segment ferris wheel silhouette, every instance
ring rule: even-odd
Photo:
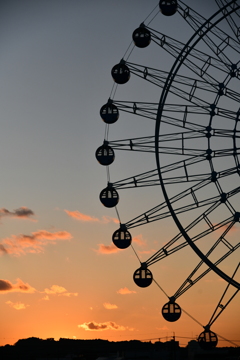
[[[112,235],[112,241],[118,249],[126,249],[131,245],[141,265],[133,274],[133,281],[140,287],[148,287],[153,281],[164,291],[157,282],[149,268],[154,264],[178,251],[184,252],[184,248],[191,247],[199,258],[199,262],[174,294],[168,297],[168,301],[162,308],[162,315],[167,321],[174,322],[181,317],[182,310],[176,300],[212,270],[228,284],[210,320],[198,338],[200,346],[204,349],[214,348],[218,342],[218,336],[209,328],[239,291],[240,285],[236,278],[239,265],[239,251],[240,243],[237,237],[230,236],[233,229],[238,228],[240,220],[240,194],[239,177],[240,173],[239,146],[240,95],[239,91],[240,69],[240,29],[239,25],[240,11],[240,1],[215,0],[218,7],[217,11],[207,19],[188,6],[182,0],[160,0],[158,5],[149,15],[147,25],[144,21],[132,34],[133,44],[126,52],[126,57],[113,67],[111,73],[115,83],[108,101],[100,108],[100,116],[106,124],[105,138],[102,145],[96,150],[96,158],[107,170],[107,187],[100,192],[100,200],[104,206],[110,208],[115,207],[119,218],[120,226]],[[174,237],[142,263],[132,245],[131,228],[163,220],[169,217],[173,219],[179,231]],[[140,188],[149,186],[160,186],[164,199],[161,203],[125,223],[121,223],[117,207],[119,200],[119,190]],[[117,150],[134,152],[138,155],[147,152],[155,155],[156,168],[115,182],[110,181],[110,166],[115,159],[115,154]],[[121,112],[126,112],[145,119],[155,120],[155,133],[151,135],[111,141],[109,137],[109,126],[117,121]],[[134,76],[141,78],[143,85],[147,82],[160,90],[160,102],[126,101],[114,100],[117,85],[127,83]],[[146,49],[150,44],[170,54],[174,60],[172,68],[164,70],[134,63],[128,61],[134,46]],[[153,28],[149,25],[159,12],[161,16],[179,16],[192,28],[193,33],[187,42],[183,43]],[[223,306],[223,300],[230,287],[235,292]],[[214,235],[214,241],[207,248],[201,244]],[[200,269],[205,264],[205,271]]]

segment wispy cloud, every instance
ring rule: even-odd
[[[0,218],[5,217],[11,217],[15,218],[28,219],[35,214],[34,213],[31,209],[30,209],[26,207],[21,207],[12,211],[10,211],[5,208],[1,208],[0,211]]]
[[[21,279],[17,279],[17,283],[15,284],[12,283],[8,280],[6,280],[0,279],[0,293],[17,292],[28,293],[32,293],[36,292],[36,289],[35,289],[28,284],[23,282]]]
[[[30,305],[26,305],[23,303],[18,302],[14,303],[11,301],[7,301],[6,304],[13,308],[17,310],[23,310],[25,309]]]
[[[214,231],[218,234],[221,234],[226,231],[226,230],[229,226],[229,224],[225,225],[224,225]],[[239,232],[239,227],[238,227],[235,225],[233,225],[230,230],[229,230],[227,234],[229,235],[230,233],[230,235],[234,233]],[[218,224],[214,224],[215,227]]]
[[[143,236],[144,235],[140,234],[134,237],[133,238],[133,243],[134,243],[139,246],[139,247],[143,249],[142,250],[138,250],[138,254],[140,255],[147,254],[155,253],[157,251],[154,249],[146,249],[147,245],[147,242],[144,238],[143,240]]]
[[[6,248],[5,248],[3,244],[0,244],[0,255],[5,254],[9,253],[8,252]]]
[[[137,291],[130,290],[126,287],[124,288],[122,288],[117,291],[117,293],[122,295],[131,294],[135,294],[136,292]]]
[[[77,220],[84,222],[99,222],[99,219],[95,217],[81,213],[78,211],[77,210],[75,211],[64,210],[69,216]]]
[[[140,255],[147,254],[151,254],[156,252],[156,250],[154,249],[150,249],[152,250],[144,250],[138,251],[138,254],[142,254]]]
[[[108,216],[103,216],[101,221],[100,219],[100,221],[105,224],[112,222],[116,224],[119,224],[119,220],[116,218],[115,218]]]
[[[146,245],[146,240],[144,240],[142,234],[140,234],[134,237],[133,238],[133,242],[135,243],[141,247],[145,247]]]
[[[110,245],[98,244],[98,249],[94,249],[94,251],[100,254],[111,254],[116,253],[120,251],[121,250],[117,248],[114,244]]]
[[[128,330],[133,331],[134,329],[126,327],[119,325],[114,322],[110,321],[101,323],[98,323],[93,321],[91,322],[86,322],[77,326],[80,328],[82,328],[87,331],[99,331],[110,330],[121,331]]]
[[[78,293],[71,293],[67,291],[64,287],[57,285],[52,285],[50,289],[47,288],[43,291],[48,295],[68,296],[66,297],[74,296],[78,296]],[[49,297],[48,299],[44,298],[46,299],[44,300],[49,300]]]
[[[106,224],[112,222],[119,224],[119,220],[118,219],[107,216],[104,216],[100,219],[96,217],[82,213],[77,210],[73,211],[67,210],[65,209],[66,214],[76,220],[83,222],[87,222],[92,223],[92,222]]]
[[[49,290],[47,287],[44,291],[39,291],[34,288],[27,283],[24,283],[21,279],[17,279],[17,282],[14,284],[7,280],[0,279],[0,294],[4,294],[12,292],[16,292],[34,294],[32,293],[47,294],[41,299],[46,301],[51,300],[49,296],[53,295],[58,296],[63,296],[67,297],[78,296],[77,292],[73,293],[69,292],[63,287],[59,285],[52,285]],[[16,309],[22,309],[21,305],[18,305],[21,303],[16,303],[16,304],[8,302],[8,304]]]
[[[169,331],[170,329],[166,326],[165,326],[158,328],[158,327],[155,329],[162,331]]]
[[[118,306],[114,304],[108,303],[104,303],[103,305],[105,309],[111,310],[119,308],[118,307]]]
[[[0,245],[0,254],[9,254],[18,256],[23,255],[27,253],[38,253],[43,252],[45,246],[49,244],[56,244],[56,241],[63,240],[69,240],[73,237],[69,232],[65,231],[50,232],[45,230],[38,230],[40,231],[34,232],[30,235],[26,235],[22,234],[18,235],[12,235],[11,237],[3,239]]]

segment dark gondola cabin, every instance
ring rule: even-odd
[[[107,166],[114,162],[115,156],[114,152],[112,148],[106,144],[104,144],[97,149],[95,154],[96,158],[101,165],[106,166]]]
[[[162,309],[162,314],[165,320],[169,321],[170,322],[174,322],[178,320],[180,318],[181,314],[181,307],[176,303],[172,301],[170,301],[164,305]]]
[[[127,83],[130,78],[130,71],[128,67],[124,62],[120,62],[119,64],[115,65],[112,69],[111,73],[114,80],[117,84],[123,84]]]
[[[150,285],[151,285],[153,278],[152,274],[150,270],[146,268],[146,269],[141,267],[134,272],[133,277],[134,282],[140,287],[144,288],[149,286]]]
[[[148,46],[150,44],[151,40],[151,34],[149,30],[145,28],[146,27],[142,25],[133,32],[132,37],[133,41],[135,45],[136,46],[140,48],[144,48]]]
[[[100,115],[103,121],[107,124],[112,124],[116,122],[118,120],[119,116],[119,112],[117,107],[109,100],[108,103],[104,104],[101,108],[100,111]]]
[[[218,342],[218,339],[216,334],[208,329],[207,329],[200,334],[198,338],[198,342],[201,348],[205,350],[210,350],[216,347]]]
[[[102,190],[99,197],[102,204],[106,207],[110,208],[114,207],[118,204],[119,198],[118,192],[115,189],[115,188],[110,185],[109,185],[104,189]]]
[[[125,225],[122,224],[119,229],[114,232],[112,236],[112,240],[115,246],[119,248],[120,249],[125,249],[131,245],[132,239],[131,235],[128,231]]]
[[[178,3],[177,5],[177,0],[160,0],[159,3],[160,11],[161,11],[163,15],[167,16],[171,16],[175,14],[177,11]]]

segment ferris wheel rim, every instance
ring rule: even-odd
[[[240,290],[240,284],[221,270],[209,260],[195,244],[185,230],[178,218],[173,208],[168,195],[164,182],[161,171],[159,151],[159,137],[161,121],[162,112],[168,95],[169,90],[174,79],[184,61],[187,57],[191,51],[202,38],[205,34],[209,32],[213,27],[235,11],[236,11],[236,8],[230,10],[218,19],[213,23],[210,22],[224,10],[227,10],[231,5],[236,3],[237,0],[233,0],[227,4],[216,12],[199,27],[194,33],[188,41],[180,52],[173,65],[166,80],[165,84],[162,90],[160,98],[159,103],[156,120],[155,131],[155,153],[157,169],[161,187],[167,205],[173,219],[178,228],[184,237],[188,244],[207,266],[209,266],[213,271],[230,284]],[[205,28],[207,29],[200,35],[198,34]],[[240,5],[237,5],[237,9],[239,9]],[[208,24],[211,26],[206,26]],[[197,40],[194,39],[197,37]]]

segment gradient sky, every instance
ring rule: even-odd
[[[103,207],[99,201],[99,193],[106,184],[106,171],[97,162],[94,155],[96,148],[102,144],[105,127],[99,116],[99,109],[108,99],[113,83],[110,72],[113,65],[119,62],[131,41],[131,34],[159,2],[151,0],[130,0],[43,0],[39,1],[23,0],[10,0],[1,3],[0,14],[0,41],[1,45],[0,66],[1,81],[0,90],[1,125],[0,140],[1,187],[0,224],[1,231],[0,250],[0,306],[1,310],[0,345],[13,344],[19,339],[33,336],[44,338],[52,337],[56,339],[62,337],[88,339],[100,338],[114,341],[136,339],[170,338],[174,333],[182,346],[202,332],[203,328],[184,313],[177,323],[168,323],[161,317],[161,308],[168,299],[154,283],[147,289],[139,289],[132,280],[132,274],[139,265],[132,250],[119,251],[112,245],[111,236],[118,226],[115,211]],[[226,286],[225,282],[212,272],[179,299],[179,304],[203,325],[207,324]],[[186,249],[153,266],[158,281],[167,293],[171,295],[198,262],[198,258],[191,249]],[[170,218],[161,222],[133,229],[132,233],[134,245],[142,261],[177,233],[177,229]],[[149,198],[161,197],[160,188],[155,188],[148,191],[143,190],[133,193],[127,190],[120,199],[119,212],[126,221],[150,207],[145,205]],[[228,339],[239,340],[239,295],[232,302],[215,323],[212,330]],[[135,157],[126,153],[120,155],[111,170],[116,180],[132,175],[130,161],[134,159],[136,172],[141,172],[144,159],[154,168],[154,157]],[[161,31],[184,42],[189,38],[191,32],[178,16],[167,19],[159,14],[152,25],[160,25]],[[115,139],[132,137],[139,123],[133,122],[127,131],[128,115],[121,117],[122,124],[115,126]],[[137,88],[135,100],[146,100],[146,94],[154,101],[158,101],[160,94],[156,89]],[[196,0],[193,7],[207,16],[217,9],[213,2]],[[168,71],[170,67],[168,59],[157,49],[152,60],[158,68]],[[117,97],[129,98],[132,90],[128,86],[118,90]],[[145,49],[141,54],[140,65],[147,62],[148,54]],[[140,58],[140,50],[136,49],[132,60]],[[142,123],[143,129],[149,130],[149,124]],[[239,228],[231,236],[239,237]],[[223,341],[219,341],[220,346],[229,345]],[[154,135],[154,124],[150,124],[151,130]]]

